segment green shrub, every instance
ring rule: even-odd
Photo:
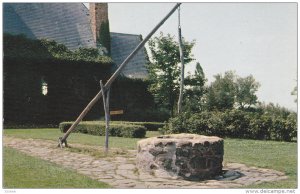
[[[123,121],[110,121],[110,124],[117,124],[132,125],[136,125],[143,126],[145,127],[147,131],[158,131],[158,129],[164,126],[164,123],[158,122],[139,122]],[[105,124],[105,121],[103,120],[101,121],[83,121],[83,123],[100,123]],[[71,122],[62,122],[65,123],[73,123]]]
[[[144,126],[121,123],[111,123],[113,124],[110,124],[109,136],[126,137],[137,138],[141,138],[145,137],[146,132],[146,128]],[[105,134],[105,123],[100,121],[98,122],[93,121],[95,122],[82,122],[77,125],[73,132],[82,133],[93,135],[104,136]],[[59,126],[60,130],[64,133],[69,129],[72,124],[72,122],[61,122]]]
[[[169,122],[165,124],[165,126],[164,127],[159,129],[160,132],[164,134],[167,133],[186,133],[188,132],[187,123],[187,117],[189,117],[185,114],[180,114],[179,116],[172,118],[170,118]]]
[[[271,139],[277,140],[290,141],[294,138],[298,137],[297,136],[297,130],[296,120],[289,118],[285,119],[279,118],[275,118],[277,119],[274,119],[272,128],[270,129],[270,133]]]
[[[138,125],[144,125],[142,126],[146,127],[147,131],[158,131],[158,129],[164,126],[164,123],[156,122],[136,122],[140,124]]]
[[[188,127],[190,132],[194,133],[198,133],[206,135],[210,135],[214,134],[214,132],[218,130],[217,122],[214,122],[215,118],[213,113],[211,112],[204,112],[196,114],[195,114],[190,117],[187,121]]]
[[[291,113],[287,118],[261,113],[250,112],[234,109],[236,110],[227,110],[224,112],[218,112],[216,111],[196,113],[191,115],[187,114],[183,114],[170,119],[168,123],[164,127],[159,130],[163,133],[193,133],[205,135],[213,135],[223,137],[257,139],[268,139],[280,141],[290,141],[297,137],[297,114]]]
[[[236,138],[249,138],[252,136],[250,132],[249,131],[249,127],[250,121],[252,117],[251,113],[239,110],[226,110],[221,116],[222,121],[224,122],[223,126],[225,131],[225,134],[223,135]]]
[[[292,138],[296,138],[297,136],[297,114],[295,113],[293,113],[289,115],[286,120],[286,127],[288,130],[289,132],[290,130],[290,134]]]
[[[128,124],[136,125],[140,125],[145,127],[147,130],[148,131],[158,131],[158,129],[164,126],[164,123],[156,122],[128,122]],[[126,121],[125,123],[127,123]]]
[[[271,139],[270,134],[270,130],[272,126],[273,122],[271,117],[269,116],[264,115],[260,116],[261,115],[256,115],[250,120],[249,127],[249,131],[252,135],[253,139],[255,139],[266,140]]]

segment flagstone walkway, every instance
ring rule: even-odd
[[[45,140],[33,139],[26,139],[4,136],[2,145],[16,149],[31,156],[37,157],[57,164],[76,171],[93,179],[108,183],[113,187],[122,189],[131,188],[192,188],[196,189],[201,188],[236,188],[253,184],[258,184],[264,182],[276,181],[289,178],[284,173],[273,170],[253,167],[249,167],[243,164],[233,163],[225,164],[224,169],[234,173],[239,173],[243,176],[232,181],[231,178],[218,180],[192,181],[183,180],[179,178],[173,177],[160,171],[146,172],[137,168],[135,164],[136,150],[129,150],[126,156],[122,155],[113,157],[99,158],[92,157],[91,155],[73,152],[71,152],[66,149],[61,149],[57,147],[57,142]],[[74,144],[73,147],[85,145]]]

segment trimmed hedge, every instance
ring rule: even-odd
[[[157,130],[165,125],[166,124],[159,122],[138,122],[122,121],[112,121],[112,123],[124,124],[135,125],[139,125],[144,126],[147,130],[148,131],[159,131]]]
[[[165,133],[193,133],[205,135],[213,135],[223,137],[239,138],[282,141],[291,141],[295,138],[297,138],[297,117],[296,113],[292,113],[285,118],[283,117],[265,114],[261,114],[253,112],[248,112],[240,110],[228,110],[224,112],[216,112],[218,111],[196,113],[191,115],[189,114],[183,114],[174,118],[171,118],[168,123],[164,127],[159,130]]]
[[[144,127],[145,126],[120,123],[111,123],[110,126],[109,135],[112,136],[120,137],[139,138],[144,138],[146,133],[146,128]],[[83,122],[79,123],[77,127],[75,128],[73,132],[81,133],[100,136],[105,136],[105,123],[100,121],[97,122],[95,121],[93,122]],[[73,122],[63,122],[59,124],[59,128],[64,134],[69,128]]]
[[[147,131],[158,131],[158,129],[164,126],[164,123],[154,122],[135,122],[135,124],[140,125],[144,125],[142,126],[146,127]],[[131,123],[134,124],[134,122]]]

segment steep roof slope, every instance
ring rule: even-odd
[[[96,48],[96,43],[93,37],[91,26],[90,15],[89,11],[84,4],[80,3],[3,3],[3,31],[7,33],[15,35],[22,34],[26,35],[26,37],[34,39],[49,39],[65,45],[68,49],[73,50],[83,47],[89,47]],[[125,34],[121,33],[111,33],[111,56],[115,64],[113,71],[119,66],[141,41],[140,35]],[[143,49],[137,53],[137,54],[127,65],[122,72],[124,76],[134,78],[145,78],[147,75],[147,71],[145,67],[146,61],[146,55]]]
[[[141,41],[141,36],[137,35],[118,33],[111,32],[111,54],[117,68],[126,58],[135,48]],[[146,55],[143,49],[142,49],[134,56],[133,60],[129,62],[122,72],[124,76],[128,77],[137,78],[143,78],[147,76],[147,71],[145,67],[146,63]]]
[[[4,11],[3,15],[4,19],[4,31],[13,34],[25,34],[27,37],[37,39],[45,38],[54,40],[65,45],[70,49],[76,49],[80,47],[96,47],[95,41],[94,41],[91,29],[88,9],[81,3],[4,3],[3,9]]]

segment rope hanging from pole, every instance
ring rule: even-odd
[[[180,58],[181,66],[181,70],[180,85],[180,89],[178,101],[178,113],[179,115],[182,111],[183,92],[184,86],[184,60],[183,47],[181,31],[180,16],[180,5],[178,8],[178,30],[179,48]]]
[[[180,5],[178,8],[178,28],[181,28],[180,21]]]

